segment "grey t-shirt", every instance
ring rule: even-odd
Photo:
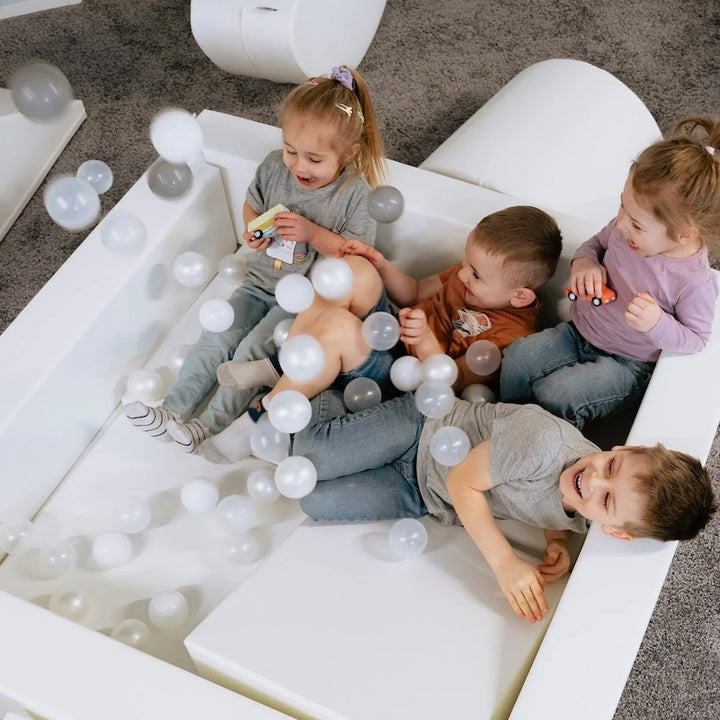
[[[490,475],[495,487],[484,492],[493,515],[499,519],[511,518],[546,529],[567,530],[582,533],[587,530],[587,521],[579,515],[568,515],[563,508],[558,481],[560,473],[582,456],[599,451],[598,447],[589,441],[573,426],[535,405],[519,405],[499,403],[473,403],[457,400],[451,412],[443,418],[426,420],[420,438],[417,460],[419,487],[428,511],[444,524],[460,524],[452,505],[446,487],[445,480],[450,468],[437,463],[430,454],[430,441],[435,431],[443,426],[450,425],[461,428],[468,435],[472,448],[490,439]]]
[[[367,199],[370,189],[365,179],[360,176],[347,180],[347,171],[343,170],[336,180],[322,188],[307,190],[299,186],[282,160],[282,150],[275,150],[270,152],[258,167],[254,178],[247,191],[246,200],[256,213],[261,214],[280,203],[314,223],[346,238],[359,239],[371,246],[375,244],[376,223],[367,213]],[[298,243],[294,249],[294,259],[292,263],[282,262],[280,268],[275,267],[275,259],[263,251],[254,252],[249,258],[246,281],[274,294],[276,283],[284,276],[290,273],[307,274],[318,255],[316,250],[308,243]]]

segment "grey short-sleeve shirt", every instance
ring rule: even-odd
[[[561,472],[582,456],[599,451],[598,447],[589,441],[572,425],[535,405],[518,405],[499,403],[473,403],[457,400],[451,412],[441,419],[427,419],[422,431],[417,458],[419,487],[428,511],[444,524],[460,524],[451,502],[444,482],[450,469],[436,462],[430,454],[430,440],[437,429],[447,425],[459,427],[467,433],[472,447],[490,439],[490,475],[495,487],[484,492],[492,512],[497,519],[511,518],[546,529],[567,530],[582,533],[587,529],[587,521],[579,515],[568,515],[563,508],[558,481]]]
[[[345,169],[334,182],[322,188],[307,190],[299,186],[282,160],[282,150],[275,150],[270,152],[258,167],[254,178],[247,191],[246,200],[256,213],[261,214],[280,203],[314,223],[346,238],[359,239],[371,246],[375,244],[376,223],[367,213],[367,198],[371,189],[365,179],[359,175],[349,180]],[[246,281],[274,294],[276,283],[284,276],[290,273],[307,274],[318,255],[316,250],[306,242],[295,245],[293,262],[276,267],[275,260],[264,251],[255,252],[249,257]]]

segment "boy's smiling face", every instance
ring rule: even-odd
[[[589,520],[602,523],[602,531],[622,539],[632,539],[631,535],[622,529],[628,524],[643,525],[646,502],[638,489],[638,475],[646,469],[646,460],[641,456],[623,447],[616,447],[609,451],[603,451],[584,456],[560,474],[559,483],[565,510],[576,512]]]

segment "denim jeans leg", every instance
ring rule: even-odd
[[[187,355],[176,380],[166,395],[165,405],[183,419],[187,419],[216,385],[216,369],[221,363],[231,359],[240,342],[247,334],[266,314],[271,306],[276,305],[274,296],[251,286],[239,286],[227,300],[233,308],[235,315],[233,325],[224,332],[203,331],[199,339]]]

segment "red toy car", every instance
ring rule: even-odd
[[[603,284],[600,297],[586,294],[584,297],[585,300],[592,303],[595,307],[605,304],[612,303],[616,298],[616,292]],[[566,289],[566,295],[570,301],[576,301],[578,297],[569,286]]]

